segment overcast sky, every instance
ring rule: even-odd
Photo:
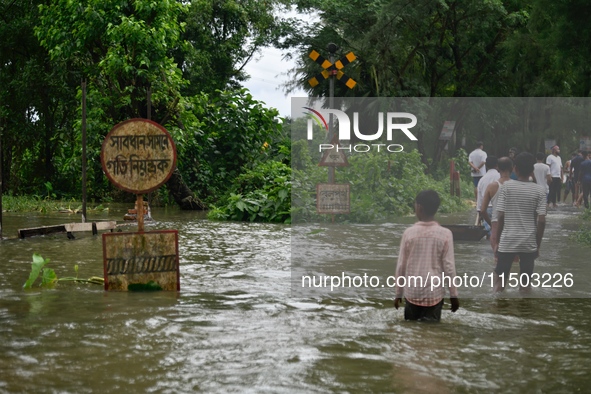
[[[290,116],[291,112],[291,97],[307,97],[307,93],[302,90],[295,91],[287,95],[284,93],[285,89],[281,85],[288,81],[287,71],[295,67],[295,60],[287,61],[283,61],[284,52],[278,49],[272,48],[264,48],[254,61],[249,62],[245,68],[251,79],[242,84],[248,88],[255,99],[261,101],[265,102],[267,106],[277,108],[282,116]],[[295,16],[309,23],[314,23],[315,18],[310,15],[299,14],[294,11],[285,15],[291,18]]]
[[[265,102],[268,107],[273,107],[278,109],[281,116],[290,116],[291,110],[291,106],[290,101],[291,97],[307,97],[307,94],[302,90],[291,93],[287,96],[284,89],[281,85],[288,81],[287,71],[295,66],[294,61],[282,61],[283,53],[281,50],[273,48],[264,48],[258,60],[249,62],[246,67],[246,72],[250,75],[250,79],[243,84],[251,93],[256,100]]]

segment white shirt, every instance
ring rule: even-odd
[[[475,167],[479,167],[483,163],[485,163],[487,156],[486,152],[479,148],[478,148],[471,152],[469,156],[469,160]],[[486,165],[482,165],[479,172],[471,172],[472,177],[480,177],[486,175]]]
[[[547,182],[547,175],[550,174],[550,168],[547,164],[541,163],[538,163],[534,164],[534,175],[537,183],[545,189],[546,193],[549,193],[549,186]]]
[[[495,169],[491,169],[482,177],[478,183],[477,190],[477,211],[481,211],[481,207],[484,194],[488,185],[494,182],[500,178],[500,173]],[[492,201],[490,201],[488,207],[492,207]]]
[[[552,178],[561,178],[561,174],[562,162],[560,156],[555,156],[551,154],[547,157],[546,162],[550,167],[550,173]]]

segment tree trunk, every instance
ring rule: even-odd
[[[170,193],[173,197],[176,203],[184,210],[205,210],[206,208],[205,204],[197,197],[193,193],[184,182],[180,172],[177,167],[174,171],[166,184]]]

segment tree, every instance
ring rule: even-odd
[[[52,64],[47,53],[39,44],[33,33],[34,26],[38,19],[38,6],[41,1],[11,1],[1,0],[0,5],[0,78],[0,125],[3,125],[3,188],[8,191],[35,193],[42,184],[55,181],[59,171],[56,159],[67,153],[67,140],[71,139],[71,134],[60,130],[72,130],[75,107],[75,95],[68,95],[76,79],[64,69]]]
[[[183,25],[176,21],[187,8],[177,1],[163,1],[153,2],[145,0],[104,2],[97,0],[74,2],[63,0],[56,0],[47,5],[40,6],[40,16],[36,32],[42,46],[47,49],[52,61],[76,72],[88,81],[89,159],[93,169],[89,173],[89,182],[92,186],[90,193],[100,197],[107,194],[110,188],[102,174],[98,158],[102,141],[112,126],[129,118],[146,117],[147,105],[147,89],[152,90],[153,119],[162,124],[178,117],[182,86],[185,82],[171,54],[172,49],[180,45],[180,36]]]
[[[182,172],[187,174],[187,184],[194,190],[198,190],[210,202],[214,202],[222,196],[237,176],[268,158],[268,147],[281,132],[281,126],[276,122],[277,110],[264,107],[262,103],[254,99],[246,89],[235,91],[218,91],[216,95],[202,94],[191,98],[186,103],[188,110],[182,114],[182,127],[172,127],[171,130],[176,139],[180,157],[178,166]]]
[[[278,42],[284,36],[291,26],[291,20],[280,17],[281,13],[276,11],[282,7],[281,2],[274,0],[261,1],[255,0],[195,0],[190,2],[187,12],[182,15],[185,27],[180,37],[187,43],[175,50],[175,59],[183,71],[183,76],[189,83],[183,87],[183,94],[190,97],[202,93],[215,94],[216,90],[237,89],[248,77],[243,70],[246,64],[253,59],[262,47]]]
[[[375,97],[436,97],[503,96],[511,93],[507,86],[495,82],[505,80],[509,77],[503,63],[499,61],[504,54],[504,45],[514,30],[526,24],[527,16],[525,10],[512,2],[499,0],[483,2],[465,0],[443,1],[423,0],[419,1],[397,0],[387,0],[364,2],[354,0],[338,1],[321,1],[307,0],[297,2],[304,9],[317,9],[321,18],[320,27],[307,34],[301,31],[298,36],[299,62],[295,72],[298,82],[308,90],[312,96],[327,96],[327,81],[315,87],[308,85],[307,80],[319,72],[319,67],[307,58],[311,49],[323,50],[328,42],[332,41],[342,48],[337,57],[351,50],[357,55],[357,62],[347,66],[347,74],[359,84],[351,91],[336,83],[335,96]],[[438,160],[441,152],[436,133],[425,134],[422,130],[417,132],[418,148],[425,161],[428,156]],[[286,44],[294,45],[294,39]]]

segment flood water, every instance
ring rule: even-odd
[[[453,315],[445,306],[440,325],[404,322],[402,309],[394,310],[389,292],[366,293],[362,291],[319,295],[292,292],[290,259],[292,227],[282,225],[210,222],[201,213],[153,209],[152,216],[157,220],[145,229],[178,229],[181,291],[149,293],[104,292],[101,286],[60,282],[54,289],[21,289],[30,272],[32,253],[40,253],[59,276],[72,276],[77,263],[80,277],[102,276],[102,237],[80,232],[73,241],[63,234],[0,242],[0,392],[47,392],[76,393],[95,392],[222,393],[231,392],[274,393],[390,392],[394,393],[549,392],[588,392],[591,382],[588,363],[591,353],[591,287],[577,290],[576,298],[555,288],[539,293],[537,298],[523,298],[513,291],[500,298],[460,292],[461,309]],[[313,225],[307,252],[314,258],[326,258],[320,251],[325,233],[338,242],[339,233],[362,240],[373,238],[371,248],[342,242],[341,262],[351,272],[362,262],[370,268],[377,260],[390,265],[394,271],[400,236],[414,218],[402,218],[396,222],[376,225]],[[551,211],[537,270],[576,272],[575,281],[587,282],[591,276],[588,268],[590,249],[577,245],[570,237],[580,224],[573,210]],[[495,266],[488,242],[484,239],[479,242],[457,242],[455,247],[457,272],[488,272]],[[18,228],[80,221],[79,216],[60,214],[4,214],[3,236],[14,237]],[[124,212],[113,209],[108,213],[89,213],[89,220],[120,220]],[[470,213],[442,216],[441,223],[471,222]]]

